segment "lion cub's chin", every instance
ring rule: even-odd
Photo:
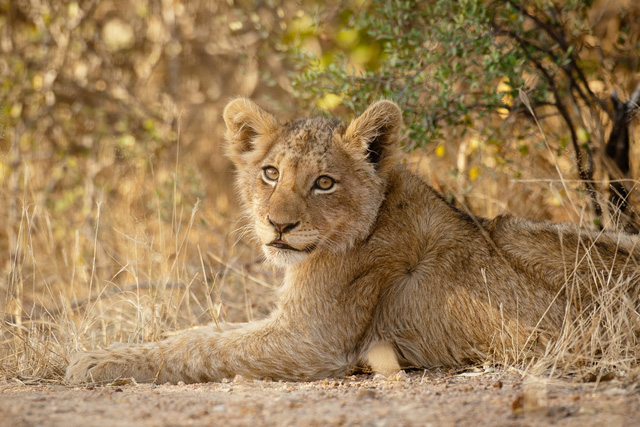
[[[263,245],[263,251],[267,260],[277,266],[282,267],[288,267],[299,263],[304,260],[309,256],[309,252],[291,250],[287,249],[281,249],[265,245]]]

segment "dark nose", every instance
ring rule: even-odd
[[[270,218],[267,218],[269,222],[279,233],[283,234],[292,230],[300,224],[300,222],[299,221],[295,223],[285,223],[283,224],[272,221]]]

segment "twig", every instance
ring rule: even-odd
[[[271,289],[275,289],[275,286],[264,281],[248,273],[241,270],[230,264],[226,261],[211,252],[207,252],[207,255],[230,270],[249,279],[258,284]]]

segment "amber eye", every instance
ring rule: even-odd
[[[275,168],[270,166],[263,168],[263,178],[266,182],[271,184],[276,182],[278,180],[279,176],[279,171]]]
[[[329,176],[325,176],[323,175],[318,178],[315,182],[315,188],[322,191],[327,191],[331,190],[334,186],[335,184],[335,180]]]

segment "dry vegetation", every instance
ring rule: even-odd
[[[254,97],[264,106],[288,116],[295,114],[281,43],[285,29],[298,12],[294,5],[229,6],[230,2],[121,1],[53,2],[0,0],[0,78],[3,85],[0,148],[0,376],[29,382],[60,381],[70,353],[118,341],[134,343],[158,339],[179,330],[216,321],[248,321],[268,313],[279,278],[278,272],[260,263],[262,257],[247,237],[240,239],[241,215],[236,206],[229,163],[222,157],[220,111],[229,96],[240,94]],[[476,126],[502,126],[505,145],[485,145],[472,135],[415,153],[406,162],[444,193],[451,194],[479,215],[492,216],[505,212],[536,218],[592,224],[587,199],[576,176],[570,152],[558,153],[559,142],[547,136],[561,124],[551,117],[529,131],[527,156],[521,152],[518,139],[509,140],[509,129],[522,131],[518,116],[505,121],[497,116]],[[623,282],[596,296],[600,306],[587,307],[580,319],[567,318],[559,341],[549,343],[547,355],[539,360],[528,360],[525,349],[508,360],[493,361],[538,374],[593,379],[614,375],[632,381],[638,373],[640,315],[636,310],[638,295],[625,295]],[[604,97],[614,88],[626,99],[640,77],[637,67],[612,76],[609,83],[598,91]],[[632,139],[632,178],[640,177],[639,125],[637,118],[629,123]],[[602,44],[613,35],[602,33]]]

